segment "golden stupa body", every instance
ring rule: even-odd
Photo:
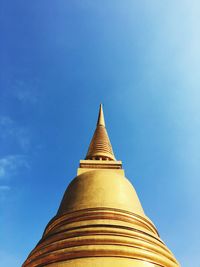
[[[105,125],[102,107],[101,105],[96,129],[88,150],[88,152],[85,160],[81,160],[77,175],[69,185],[65,193],[58,211],[56,215],[48,224],[40,241],[24,263],[22,267],[39,267],[43,266],[54,267],[164,267],[176,267],[180,266],[173,255],[160,238],[158,233],[155,227],[148,217],[145,215],[135,190],[132,185],[125,176],[122,167],[122,162],[115,159]]]

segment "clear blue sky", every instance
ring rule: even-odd
[[[1,0],[0,13],[0,146],[0,265],[8,267],[20,266],[40,238],[47,223],[55,215],[64,191],[71,179],[75,176],[79,160],[84,158],[95,127],[99,103],[103,103],[107,127],[116,157],[123,161],[127,177],[134,184],[146,213],[156,225],[163,239],[184,267],[199,267],[200,243],[199,223],[200,219],[200,60],[200,1],[173,1],[93,0],[54,1],[48,0],[20,1]]]

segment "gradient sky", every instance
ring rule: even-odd
[[[200,2],[193,0],[143,1],[123,0],[93,0],[53,1],[49,0],[19,1],[1,0],[0,13],[0,142],[0,266],[19,267],[39,240],[47,223],[55,214],[67,185],[76,174],[79,160],[84,158],[95,127],[99,103],[103,102],[107,128],[117,160],[122,160],[126,175],[134,185],[146,213],[156,225],[162,238],[173,252],[183,267],[199,267],[200,243],[199,223],[200,219],[200,29]]]

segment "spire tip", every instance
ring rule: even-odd
[[[100,104],[98,117],[96,129],[95,131],[92,139],[86,156],[86,160],[112,160],[116,161],[112,148],[107,132],[105,125],[105,123],[103,111],[103,106],[104,105]]]
[[[105,127],[105,122],[103,110],[103,107],[102,102],[100,105],[98,118],[97,125],[101,125]]]

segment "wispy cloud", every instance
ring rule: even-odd
[[[8,116],[0,116],[0,140],[1,140],[5,143],[12,143],[14,142],[18,144],[23,151],[24,152],[25,152],[29,149],[30,145],[30,134],[27,128],[22,126],[20,126],[15,122]]]
[[[10,190],[10,186],[4,185],[0,185],[0,192],[5,191],[9,191]]]
[[[17,175],[22,171],[26,169],[30,168],[29,164],[26,157],[23,155],[10,155],[0,159],[0,202],[4,201],[7,197],[7,195],[11,189],[10,184],[9,186],[10,180],[10,179]]]
[[[6,199],[7,195],[7,194],[10,190],[11,189],[10,186],[6,185],[0,185],[0,202],[4,201]]]
[[[36,104],[38,100],[38,88],[36,82],[37,81],[27,82],[23,80],[16,80],[14,85],[13,86],[13,91],[12,89],[13,95],[13,96],[23,103]]]
[[[20,170],[29,168],[30,167],[26,157],[22,155],[11,155],[1,158],[0,159],[0,178],[1,180],[8,179],[12,176],[16,175]],[[2,189],[7,190],[8,190],[8,186],[6,185],[5,187],[3,184]]]

